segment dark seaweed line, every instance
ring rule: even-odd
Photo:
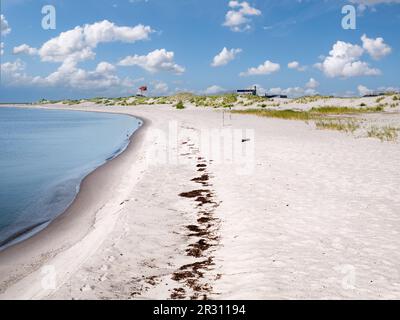
[[[201,281],[207,272],[212,270],[215,265],[212,253],[219,244],[219,236],[217,235],[219,230],[219,220],[214,217],[215,210],[219,205],[215,198],[215,192],[211,189],[213,184],[210,184],[210,176],[207,172],[207,162],[203,157],[198,157],[197,171],[202,175],[191,180],[196,183],[201,184],[202,189],[198,189],[187,192],[182,192],[179,196],[193,201],[198,215],[196,224],[186,226],[189,232],[187,236],[191,238],[198,238],[198,241],[189,244],[186,250],[186,254],[197,259],[203,258],[204,260],[197,261],[180,267],[177,271],[172,274],[172,280],[178,282],[181,286],[174,289],[170,297],[172,299],[207,299],[209,294],[213,291],[212,285]],[[187,144],[191,150],[193,155],[197,150],[192,143],[188,145],[189,141],[181,144]],[[194,293],[188,298],[186,289],[191,289]],[[217,275],[216,280],[220,279],[221,275]]]

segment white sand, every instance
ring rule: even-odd
[[[305,123],[240,115],[225,115],[224,126],[222,112],[210,109],[188,109],[178,111],[166,106],[126,107],[109,107],[79,106],[72,109],[129,113],[150,120],[127,152],[104,168],[83,186],[82,201],[76,201],[74,213],[65,216],[41,234],[0,254],[0,299],[155,299],[182,298],[243,299],[326,299],[400,298],[400,200],[399,196],[400,174],[400,148],[398,143],[382,143],[377,139],[356,138],[340,132],[316,130]],[[222,130],[225,134],[236,133],[233,148],[248,146],[248,157],[234,156],[232,161],[218,159],[223,150],[229,150],[229,145],[223,144],[216,130]],[[186,250],[201,238],[212,247],[200,252],[201,258],[188,256]],[[201,133],[203,140],[209,134],[214,137],[215,151],[209,154],[203,149],[204,143],[195,138]],[[202,207],[195,198],[182,197],[178,194],[202,189],[206,202]],[[48,270],[56,272],[56,287],[48,286]],[[192,180],[207,172],[209,179],[205,186]],[[245,136],[252,140],[242,143],[240,132],[251,129]],[[194,226],[206,232],[198,237]],[[175,124],[178,129],[178,137],[172,137]],[[201,223],[196,220],[209,216],[209,221]],[[204,172],[199,172],[199,165],[206,165]],[[189,264],[207,261],[199,265]]]

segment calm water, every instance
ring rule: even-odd
[[[129,142],[128,137],[141,125],[141,121],[130,116],[110,114],[67,111],[34,110],[11,108],[0,108],[0,249],[22,240],[44,228],[53,219],[63,212],[75,198],[82,179],[95,169],[124,150]]]

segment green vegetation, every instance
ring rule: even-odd
[[[38,101],[37,104],[56,104],[60,102],[61,101],[54,100],[42,99]]]
[[[352,120],[319,120],[315,122],[317,128],[323,130],[330,130],[343,131],[349,133],[354,133],[358,128],[359,130],[360,126],[356,121]]]
[[[68,105],[77,105],[83,102],[81,101],[83,100],[63,100],[62,103]]]
[[[222,96],[223,104],[229,105],[227,104],[235,104],[238,100],[238,98],[236,94],[227,94],[227,95]]]
[[[264,110],[256,109],[250,109],[248,110],[241,110],[233,111],[233,113],[244,114],[252,114],[265,117],[277,118],[281,119],[294,120],[302,120],[306,121],[312,119],[312,116],[310,112],[306,111],[297,111],[289,109],[290,110],[278,110],[262,109]]]
[[[381,105],[375,107],[361,108],[342,107],[334,106],[327,106],[315,108],[313,108],[309,111],[312,113],[323,114],[354,114],[363,113],[380,112],[384,110],[383,106]]]
[[[265,102],[267,98],[266,98],[262,96],[246,95],[240,95],[241,98],[249,101],[250,103],[251,104],[259,102]]]
[[[391,126],[380,127],[372,126],[367,132],[367,136],[371,138],[377,138],[381,140],[382,142],[385,141],[396,141],[398,137],[398,133],[399,129]]]
[[[45,104],[49,103],[49,100],[42,98],[44,99],[39,100],[38,103],[39,104]]]
[[[308,111],[286,110],[260,109],[239,110],[233,111],[233,113],[244,114],[251,114],[259,116],[289,120],[298,120],[307,122],[312,121],[314,122],[317,129],[324,130],[331,130],[340,131],[353,134],[361,127],[362,122],[349,116],[357,114],[379,112],[384,110],[383,106],[381,105],[375,107],[361,108],[340,107],[334,106],[329,106],[313,108]],[[368,130],[367,135],[369,137],[374,137],[379,139],[382,141],[395,141],[397,138],[399,129],[391,127],[373,127]],[[342,118],[339,118],[340,115],[346,116]]]
[[[164,104],[168,104],[168,100],[165,98],[159,98],[157,102],[157,104],[164,105]]]
[[[291,120],[301,120],[305,121],[312,120],[321,120],[327,115],[333,115],[354,114],[376,112],[383,111],[383,108],[380,106],[377,107],[361,108],[337,107],[335,106],[326,106],[322,107],[314,108],[308,111],[297,111],[289,109],[287,110],[256,109],[242,110],[233,111],[234,113],[247,114],[253,114],[255,115],[276,118]]]
[[[140,105],[147,104],[149,99],[150,98],[144,97],[135,97],[135,99],[128,105]]]
[[[383,97],[380,97],[376,99],[376,103],[379,103],[385,99],[384,95]]]
[[[300,97],[294,100],[294,102],[301,104],[306,104],[314,102],[321,100],[326,100],[334,97],[330,96],[327,96],[315,95],[313,96],[308,96]]]
[[[188,101],[189,102],[197,107],[202,107],[225,108],[232,108],[238,101],[238,95],[234,94],[225,94],[223,95],[201,96],[196,96],[192,95]]]
[[[96,97],[94,98],[88,99],[87,101],[96,103],[105,98],[100,97]]]
[[[237,105],[244,106],[263,105],[267,106],[266,102],[271,100],[264,97],[248,95],[239,95],[235,93],[231,93],[216,95],[199,95],[199,96],[186,92],[185,92],[166,97],[147,97],[133,96],[112,98],[98,97],[80,100],[66,100],[61,102],[69,105],[78,104],[84,102],[91,102],[99,105],[112,106],[126,106],[149,105],[167,105],[174,106],[181,101],[184,104],[189,103],[197,107],[226,108],[232,108]],[[43,99],[38,103],[48,103],[48,100]]]
[[[388,91],[383,94],[386,96],[393,96],[397,94],[399,92],[392,91]]]
[[[105,106],[114,106],[116,103],[115,104],[113,100],[105,100],[104,103]]]
[[[190,92],[183,92],[179,93],[176,93],[178,94],[168,97],[172,100],[179,100],[186,101],[190,99],[190,98],[194,96],[194,94]]]
[[[185,107],[182,101],[179,101],[175,106],[176,109],[180,110],[185,109]]]

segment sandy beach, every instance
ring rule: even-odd
[[[339,131],[319,130],[304,122],[228,113],[218,109],[188,107],[184,111],[161,105],[126,107],[121,106],[107,107],[88,103],[75,106],[43,106],[39,107],[129,114],[144,119],[144,125],[133,137],[127,151],[98,169],[84,180],[79,195],[69,210],[41,233],[0,253],[0,299],[337,299],[400,299],[400,201],[398,196],[400,181],[400,149],[398,143],[363,137],[356,137]],[[396,108],[390,116],[391,121],[399,124],[400,116]]]

